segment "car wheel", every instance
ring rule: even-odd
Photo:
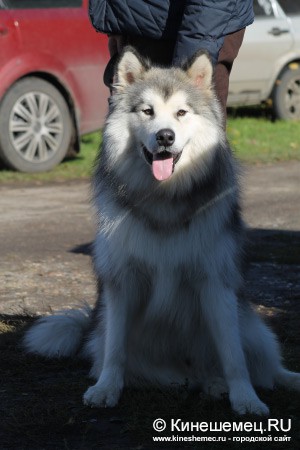
[[[49,170],[62,161],[68,151],[72,135],[72,122],[67,103],[61,94],[53,85],[46,81],[35,77],[29,77],[20,80],[14,84],[4,97],[0,107],[0,157],[9,168],[24,172],[41,172]]]
[[[275,116],[280,119],[288,120],[292,119],[299,120],[300,118],[300,67],[293,69],[288,68],[281,76],[277,81],[274,91],[273,100],[273,105]]]

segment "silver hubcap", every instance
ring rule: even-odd
[[[60,110],[54,101],[46,94],[39,92],[30,92],[19,98],[12,109],[9,122],[9,130],[11,142],[18,154],[27,161],[35,163],[45,162],[52,158],[59,148],[62,139],[63,131],[63,119]]]
[[[300,117],[300,81],[299,77],[296,77],[293,79],[288,83],[285,98],[285,106],[290,117],[292,118],[299,119]]]

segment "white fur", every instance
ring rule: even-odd
[[[97,325],[91,332],[84,351],[93,361],[91,375],[98,381],[84,394],[84,404],[96,406],[116,406],[124,385],[142,386],[149,384],[169,385],[178,384],[200,385],[206,393],[218,397],[228,392],[233,410],[238,413],[268,414],[268,407],[258,398],[253,385],[271,389],[276,384],[300,389],[300,375],[291,373],[282,367],[279,349],[275,337],[250,307],[239,302],[236,295],[242,281],[236,262],[236,256],[239,250],[236,235],[224,225],[230,220],[230,213],[237,196],[237,187],[232,171],[233,161],[228,161],[228,179],[223,191],[189,213],[188,226],[175,226],[186,210],[185,202],[172,203],[161,199],[166,191],[170,196],[189,192],[194,182],[208,174],[216,146],[224,144],[225,138],[216,120],[219,110],[211,88],[212,68],[205,54],[197,58],[185,74],[161,69],[146,69],[138,57],[127,51],[120,62],[116,89],[121,101],[135,82],[143,82],[145,86],[137,107],[125,114],[122,108],[115,108],[108,117],[104,134],[103,152],[106,166],[119,177],[118,191],[114,190],[105,179],[96,179],[95,205],[97,210],[99,225],[95,241],[94,264],[96,275],[101,280],[102,286]],[[49,356],[72,354],[77,350],[87,318],[72,314],[65,318],[58,316],[44,318],[26,335],[26,345],[29,350]],[[171,128],[177,136],[170,152],[184,151],[171,178],[160,183],[153,180],[150,168],[143,155],[142,144],[151,152],[156,152],[155,135],[162,128]],[[198,86],[203,92],[205,114],[196,113],[186,92],[181,89],[166,99],[146,83],[154,76],[164,77],[173,76],[186,77],[186,83]],[[137,193],[134,206],[125,208],[118,199],[124,186],[128,192]],[[149,217],[161,225],[158,231],[147,224]],[[150,117],[142,111],[151,107],[155,113]],[[182,117],[176,113],[183,108],[188,113]],[[213,107],[215,115],[205,105],[208,101]],[[133,214],[136,207],[142,217]]]
[[[62,357],[72,355],[76,353],[80,345],[84,331],[87,329],[90,323],[90,311],[88,307],[77,310],[66,310],[54,315],[47,316],[36,321],[36,323],[29,329],[25,335],[23,343],[27,352],[33,353],[37,353],[46,357]]]

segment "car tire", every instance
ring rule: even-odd
[[[280,119],[287,120],[292,120],[290,119],[299,120],[300,118],[300,67],[294,68],[296,69],[288,68],[285,70],[277,81],[274,89],[273,98],[273,106],[275,117]]]
[[[0,157],[9,168],[23,172],[41,172],[50,170],[64,159],[69,149],[72,136],[73,125],[68,106],[63,96],[51,83],[36,77],[27,77],[16,82],[6,94],[0,106]]]

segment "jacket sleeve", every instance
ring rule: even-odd
[[[206,50],[212,58],[213,64],[216,64],[219,52],[222,46],[228,25],[235,13],[236,0],[187,0],[180,28],[179,29],[173,59],[173,63],[178,66],[185,60],[190,58],[197,50],[202,49]]]

